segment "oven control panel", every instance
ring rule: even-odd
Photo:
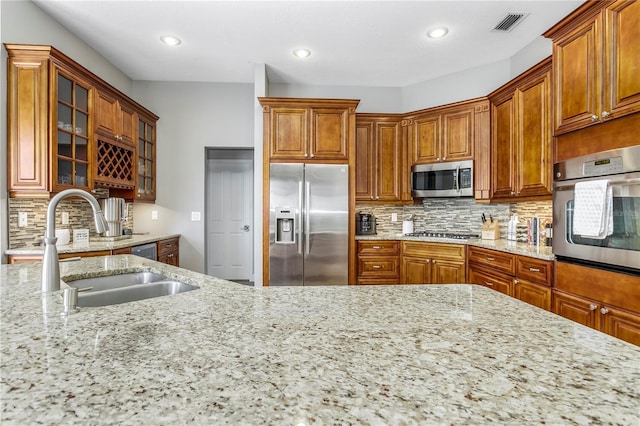
[[[614,174],[621,173],[623,172],[623,160],[621,156],[616,156],[618,157],[613,157],[587,161],[583,163],[583,176],[594,176]]]

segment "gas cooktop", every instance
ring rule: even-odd
[[[477,234],[473,234],[451,233],[442,233],[422,231],[420,232],[416,232],[404,234],[404,236],[419,237],[444,238],[442,239],[457,239],[461,240],[466,239],[477,238],[480,236]]]

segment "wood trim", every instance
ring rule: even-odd
[[[579,26],[588,21],[593,20],[600,14],[602,10],[612,4],[615,0],[588,0],[552,27],[542,34],[546,38],[556,39],[561,37],[572,31],[575,27]]]

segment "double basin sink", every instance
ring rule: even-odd
[[[94,307],[111,305],[170,295],[200,289],[197,286],[178,281],[153,272],[144,271],[99,277],[80,279],[66,282],[70,287],[78,289],[78,307]]]

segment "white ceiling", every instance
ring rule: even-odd
[[[134,80],[232,82],[253,83],[255,63],[266,63],[271,83],[327,85],[401,87],[509,58],[533,41],[583,2],[571,0],[487,1],[269,1],[199,1],[33,0],[36,4]],[[509,33],[500,33],[491,31],[509,12],[525,12],[530,14]],[[449,34],[443,39],[428,39],[426,30],[439,25],[448,26]],[[167,47],[158,39],[166,33],[182,38],[182,44],[176,47]],[[294,58],[292,51],[299,47],[309,48],[313,54],[305,59]]]

